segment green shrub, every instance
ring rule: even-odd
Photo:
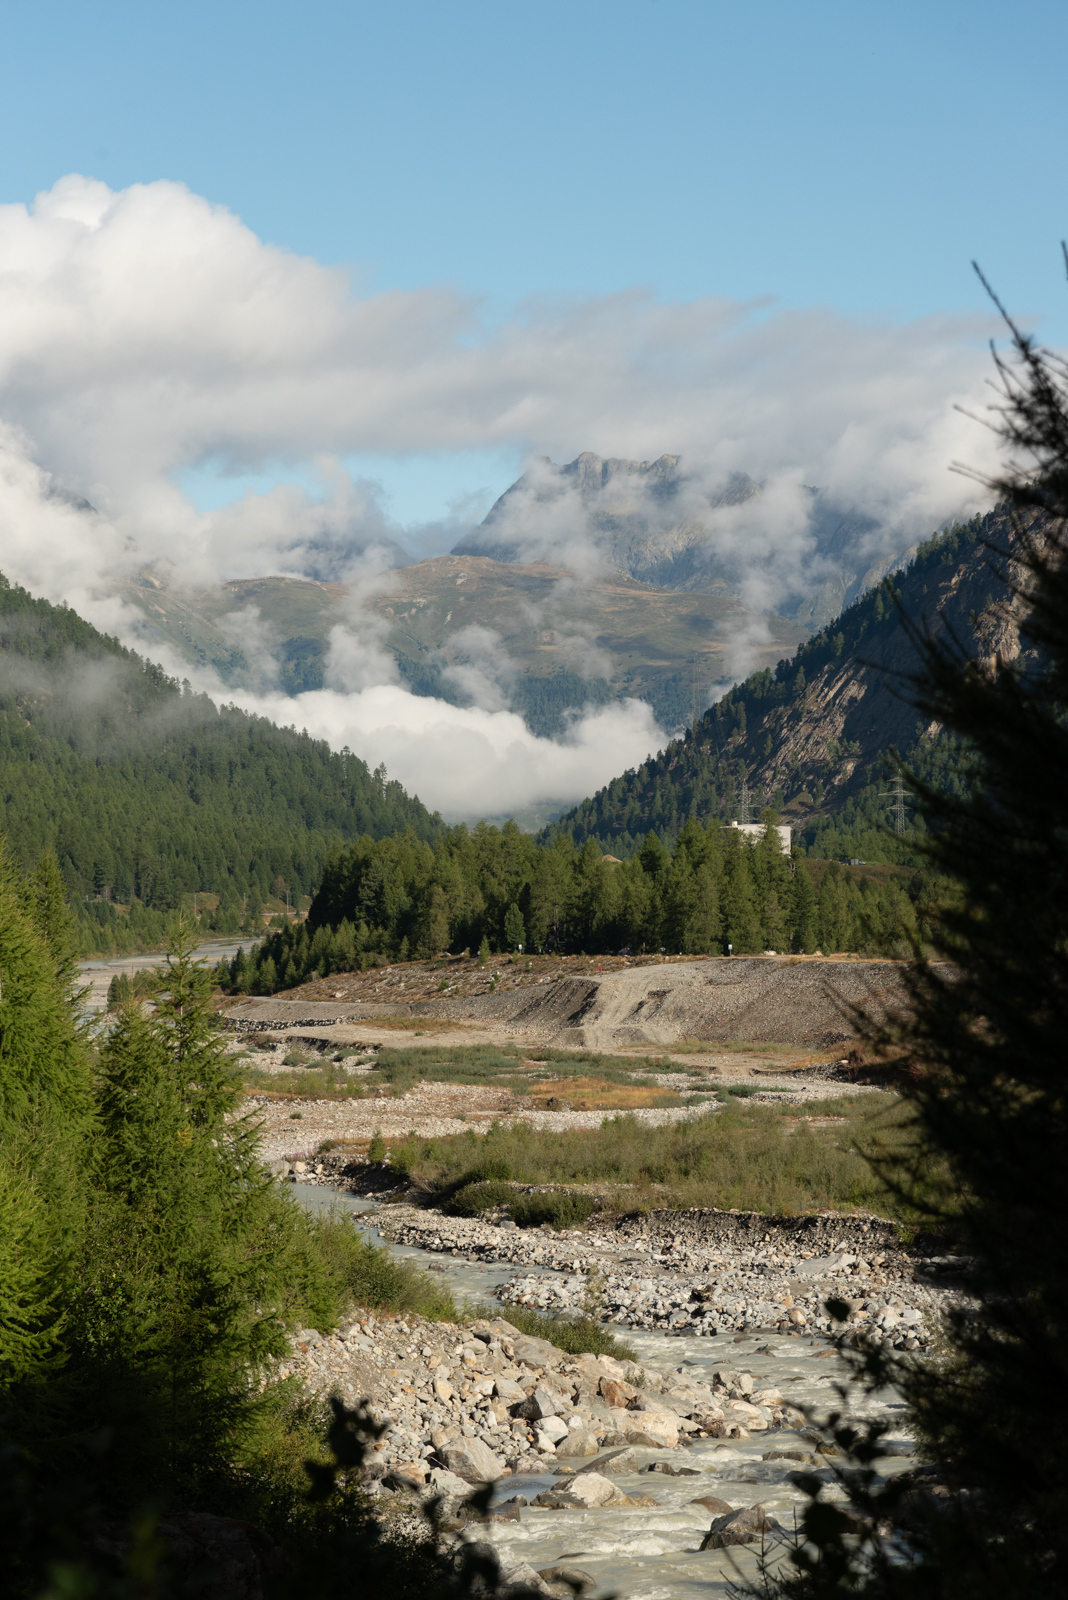
[[[375,1129],[369,1144],[368,1159],[371,1163],[380,1163],[384,1161],[387,1151],[386,1143],[380,1129]]]
[[[512,1186],[505,1182],[483,1182],[478,1181],[464,1184],[440,1204],[440,1209],[449,1215],[472,1216],[487,1210],[505,1206],[511,1207],[516,1198],[516,1193]]]
[[[535,1227],[547,1224],[557,1231],[580,1226],[596,1211],[596,1203],[590,1196],[565,1192],[550,1192],[516,1195],[509,1206],[512,1217],[520,1227]]]
[[[458,1313],[449,1292],[413,1263],[393,1256],[388,1249],[377,1247],[363,1237],[346,1212],[334,1210],[310,1220],[311,1238],[316,1257],[323,1262],[338,1302],[349,1307],[417,1313],[433,1320],[455,1321]]]
[[[482,1314],[492,1317],[501,1315],[521,1332],[530,1336],[544,1338],[570,1354],[584,1354],[607,1355],[619,1360],[637,1360],[637,1354],[633,1348],[617,1338],[605,1325],[586,1317],[573,1321],[558,1319],[522,1306],[506,1306],[503,1311],[487,1308]]]
[[[871,1091],[861,1096],[819,1103],[820,1125],[812,1126],[803,1109],[789,1104],[761,1104],[730,1095],[720,1109],[679,1122],[653,1128],[629,1115],[607,1116],[599,1128],[542,1131],[520,1122],[438,1139],[410,1138],[393,1144],[390,1157],[395,1170],[406,1172],[431,1195],[449,1193],[483,1176],[488,1161],[504,1161],[514,1183],[525,1185],[592,1185],[617,1190],[612,1203],[630,1209],[667,1206],[733,1208],[777,1214],[797,1214],[824,1208],[864,1208],[904,1222],[921,1222],[929,1213],[916,1213],[914,1200],[906,1202],[866,1159],[866,1152],[913,1160],[918,1180],[933,1196],[941,1181],[938,1161],[917,1151],[915,1113],[895,1095]],[[530,1219],[567,1227],[567,1222],[528,1213]],[[531,1203],[548,1203],[550,1196],[533,1196]]]

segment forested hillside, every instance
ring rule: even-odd
[[[418,801],[351,754],[333,754],[326,743],[200,696],[96,629],[66,607],[56,607],[0,580],[0,828],[14,857],[27,869],[49,849],[55,850],[71,901],[99,926],[98,948],[110,948],[120,925],[156,938],[158,917],[194,891],[212,891],[233,923],[245,895],[256,908],[280,881],[295,894],[315,891],[331,841],[366,836],[377,839],[407,828],[418,839],[432,839],[441,825]],[[114,901],[130,907],[129,923],[112,909]]]
[[[880,831],[890,817],[891,746],[929,775],[937,764],[943,784],[953,789],[963,783],[966,759],[958,746],[924,727],[908,699],[908,678],[918,667],[917,653],[898,612],[936,636],[950,630],[975,656],[1013,658],[1019,650],[1019,607],[999,579],[999,570],[1011,565],[1012,537],[1007,511],[1002,508],[923,543],[908,568],[895,576],[892,587],[870,590],[775,669],[755,672],[707,711],[694,730],[563,816],[542,837],[564,832],[578,844],[591,837],[613,854],[630,855],[651,828],[670,843],[688,818],[747,820],[747,805],[755,816],[771,804],[799,831],[802,845],[815,855],[857,856],[869,860],[908,860],[910,851]],[[1000,560],[991,555],[990,543],[1007,553]]]

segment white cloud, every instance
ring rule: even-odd
[[[0,205],[0,563],[9,576],[137,642],[140,622],[111,596],[115,580],[149,567],[192,586],[271,572],[357,580],[351,616],[331,640],[323,730],[352,700],[350,739],[367,739],[398,776],[408,772],[431,804],[498,809],[539,797],[575,798],[646,753],[659,737],[647,713],[634,708],[583,719],[561,745],[532,740],[499,704],[506,667],[492,649],[464,662],[478,707],[466,713],[404,695],[368,604],[375,572],[397,559],[406,534],[383,513],[375,484],[353,481],[337,462],[350,452],[390,455],[511,448],[567,461],[584,449],[613,456],[683,455],[696,499],[740,471],[763,482],[762,500],[717,511],[719,551],[733,553],[748,600],[759,605],[813,579],[804,484],[815,484],[884,527],[923,531],[982,502],[978,490],[946,470],[955,457],[989,466],[994,442],[953,408],[982,406],[988,324],[974,318],[933,318],[901,325],[710,298],[666,305],[637,290],[583,303],[534,303],[488,327],[474,300],[442,287],[361,295],[345,272],[264,244],[236,216],[167,181],[117,191],[72,174],[27,205]],[[210,461],[241,473],[289,467],[320,475],[320,495],[290,483],[201,514],[176,484],[182,472]],[[582,576],[598,563],[574,506],[561,505],[548,546]],[[576,669],[594,675],[605,668],[592,640],[573,636]],[[311,726],[313,696],[277,713]],[[56,490],[86,496],[95,512],[70,506]]]
[[[549,804],[565,804],[603,785],[628,767],[637,765],[664,741],[647,704],[632,700],[613,704],[575,721],[562,741],[535,737],[519,716],[509,711],[456,707],[435,699],[414,696],[395,686],[380,686],[347,696],[324,689],[297,697],[232,695],[232,699],[281,723],[303,727],[340,749],[345,743],[373,767],[383,761],[391,775],[450,820],[511,813]]]

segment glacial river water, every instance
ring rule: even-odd
[[[672,1451],[640,1450],[640,1464],[659,1459],[698,1470],[700,1476],[670,1477],[655,1473],[636,1473],[613,1479],[626,1494],[651,1494],[657,1507],[582,1510],[521,1509],[521,1521],[490,1524],[487,1533],[505,1557],[541,1569],[564,1561],[586,1571],[599,1582],[594,1599],[613,1593],[628,1600],[693,1600],[725,1594],[728,1585],[756,1575],[754,1546],[703,1553],[698,1549],[713,1514],[691,1501],[698,1495],[716,1495],[735,1508],[759,1504],[788,1530],[805,1498],[786,1478],[799,1463],[761,1459],[772,1449],[811,1449],[811,1443],[790,1431],[776,1429],[730,1444],[710,1439]],[[639,1360],[664,1372],[681,1370],[709,1383],[715,1368],[727,1365],[752,1373],[758,1387],[773,1386],[816,1421],[839,1404],[835,1386],[848,1381],[847,1367],[823,1339],[762,1334],[743,1338],[684,1338],[621,1327],[618,1334],[637,1350]],[[435,1269],[459,1301],[487,1301],[490,1315],[508,1315],[508,1308],[491,1299],[493,1288],[517,1272],[514,1267],[486,1267],[447,1255],[389,1245],[394,1254]],[[881,1470],[888,1475],[911,1464],[913,1448],[900,1398],[893,1390],[867,1395],[853,1386],[847,1407],[854,1417],[885,1416],[891,1425]],[[377,1230],[377,1203],[299,1183],[291,1188],[298,1199],[312,1210],[338,1207],[362,1214],[359,1225],[377,1243],[386,1243]],[[530,1500],[543,1489],[562,1485],[552,1469],[543,1476],[503,1479],[496,1488],[498,1502],[520,1493]],[[824,1489],[826,1498],[841,1498],[836,1485]],[[756,1353],[770,1344],[774,1354]]]

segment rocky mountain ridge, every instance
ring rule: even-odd
[[[764,487],[745,473],[732,473],[724,482],[711,487],[677,455],[666,454],[651,462],[605,457],[587,451],[562,466],[542,456],[494,503],[481,525],[456,545],[453,554],[488,556],[501,563],[528,560],[583,543],[613,567],[642,582],[677,591],[737,593],[749,559],[749,535],[739,536],[728,513],[761,500]],[[840,504],[817,489],[809,489],[808,534],[804,581],[780,609],[785,616],[813,625],[828,620],[909,555],[909,539],[880,529],[873,519]]]

